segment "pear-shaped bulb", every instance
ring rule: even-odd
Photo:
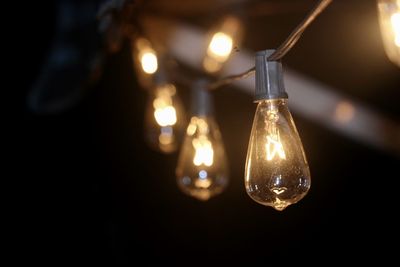
[[[220,132],[216,123],[211,116],[193,116],[187,128],[186,133],[179,157],[176,173],[178,186],[185,193],[200,200],[204,201],[222,192],[228,184],[228,169],[226,156]]]
[[[259,102],[256,111],[250,138],[247,156],[245,172],[245,185],[248,195],[257,202],[263,205],[270,206],[280,211],[284,209],[289,205],[296,203],[305,196],[309,189],[311,184],[310,173],[304,150],[293,120],[288,108],[286,99],[267,99]]]
[[[151,147],[165,153],[171,153],[177,149],[179,141],[184,129],[184,125],[183,110],[181,102],[177,94],[176,87],[172,84],[164,84],[157,87],[150,95],[147,107],[145,122],[146,139]]]
[[[384,47],[387,55],[390,60],[399,66],[400,66],[400,0],[378,0],[378,12],[381,32],[383,40]]]
[[[198,80],[192,89],[192,104],[191,102],[192,116],[190,122],[186,130],[186,134],[181,148],[176,171],[178,187],[185,193],[197,199],[205,201],[214,196],[222,192],[228,184],[228,167],[227,160],[221,136],[218,126],[213,117],[213,100],[211,95],[206,88],[208,84],[206,80]]]

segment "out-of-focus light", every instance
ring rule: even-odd
[[[400,66],[400,0],[378,0],[378,9],[380,25],[384,46],[387,55],[391,61]]]
[[[161,87],[157,91],[157,96],[153,102],[154,112],[154,116],[157,123],[162,127],[167,126],[173,126],[177,122],[177,118],[176,111],[173,105],[172,97],[176,91],[175,87],[171,84]]]
[[[139,38],[135,40],[134,45],[134,59],[140,70],[145,74],[153,74],[157,71],[158,67],[158,63],[157,54],[148,40],[144,38]]]
[[[214,73],[219,71],[222,67],[224,62],[228,59],[232,52],[234,45],[240,43],[242,35],[242,27],[240,21],[236,17],[230,16],[225,17],[220,25],[214,29],[209,42],[206,55],[203,61],[203,66],[206,71],[210,73]]]
[[[354,117],[355,113],[355,109],[353,105],[350,103],[346,101],[339,101],[337,105],[335,110],[334,115],[335,120],[341,123],[347,123],[351,121]]]
[[[210,43],[208,51],[208,55],[218,57],[222,59],[226,59],[230,54],[232,50],[232,46],[233,42],[232,38],[228,35],[224,33],[220,32],[217,32],[213,37]]]
[[[400,12],[396,13],[391,16],[391,21],[395,37],[395,42],[396,46],[400,47]]]
[[[148,103],[145,121],[146,139],[151,147],[165,153],[170,153],[176,150],[178,146],[180,137],[184,129],[184,120],[181,101],[178,96],[176,88],[173,84],[166,83],[162,83],[151,91],[150,98]]]
[[[158,67],[158,65],[157,58],[154,52],[150,51],[149,52],[145,52],[141,57],[141,62],[142,68],[145,73],[152,74],[156,72]]]

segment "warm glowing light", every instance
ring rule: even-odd
[[[226,16],[222,21],[218,26],[219,27],[214,28],[208,45],[207,52],[203,61],[203,66],[206,71],[210,73],[214,73],[221,70],[225,61],[227,61],[231,54],[235,43],[236,45],[240,44],[242,35],[242,29],[240,21],[236,17],[230,16]]]
[[[385,50],[387,55],[390,60],[400,66],[400,1],[392,0],[378,0],[378,7],[380,27],[384,45]]]
[[[194,138],[192,142],[193,146],[195,149],[195,155],[193,159],[193,163],[197,166],[199,166],[203,164],[207,166],[211,166],[213,163],[213,158],[214,152],[212,146],[212,144],[205,135],[201,135],[197,138]]]
[[[208,166],[212,166],[213,162],[214,154],[212,143],[207,136],[209,133],[209,127],[208,123],[204,119],[196,117],[192,117],[191,122],[187,129],[187,134],[192,137],[198,130],[198,136],[192,139],[192,144],[195,150],[195,154],[193,159],[193,163],[197,166],[203,165]]]
[[[177,121],[175,108],[171,106],[166,106],[168,107],[160,108],[156,108],[154,115],[157,122],[160,126],[167,126],[174,125],[176,122]]]
[[[212,183],[212,181],[208,178],[208,174],[207,171],[203,170],[201,170],[200,172],[199,170],[199,175],[198,179],[195,182],[195,186],[199,188],[202,188],[206,189],[210,187]]]
[[[277,135],[268,135],[267,138],[266,150],[267,160],[270,161],[272,160],[277,156],[282,159],[286,159],[286,156],[283,147],[282,143],[280,141],[279,134]]]
[[[161,126],[170,126],[174,125],[177,121],[177,116],[175,108],[173,106],[172,95],[176,93],[174,85],[167,85],[159,88],[156,93],[156,97],[153,102],[154,112],[154,116],[157,123]]]
[[[138,59],[141,67],[143,71],[144,72],[148,74],[152,74],[156,72],[158,68],[158,61],[157,56],[155,51],[152,47],[150,42],[146,39],[142,38],[138,38],[135,43]]]
[[[391,16],[391,22],[394,34],[394,39],[396,46],[400,47],[400,12],[397,12]]]
[[[354,106],[350,103],[346,101],[340,101],[337,105],[335,110],[334,117],[337,121],[342,123],[346,123],[350,121],[354,118],[355,111]]]
[[[216,32],[218,33],[215,33],[210,43],[208,53],[209,56],[214,56],[219,57],[222,59],[226,59],[230,54],[232,50],[233,41],[231,37],[230,36],[226,34],[221,32]]]
[[[140,59],[142,68],[145,73],[152,74],[156,72],[157,71],[158,65],[157,58],[154,52],[150,51],[149,52],[145,52],[141,57]]]
[[[266,148],[266,157],[268,161],[272,160],[277,156],[282,159],[286,159],[286,156],[280,139],[278,127],[277,128],[276,122],[279,120],[278,111],[275,109],[267,111],[266,130],[267,134],[266,139],[267,139]]]
[[[301,142],[286,103],[285,99],[262,100],[258,104],[253,124],[249,145],[246,164],[245,175],[245,181],[246,191],[252,199],[261,204],[272,207],[277,210],[282,211],[288,206],[297,202],[305,196],[310,187],[310,173]]]
[[[172,144],[174,141],[174,136],[172,131],[163,131],[159,136],[159,140],[160,144],[164,146]]]

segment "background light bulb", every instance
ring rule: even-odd
[[[162,84],[155,89],[150,95],[149,101],[147,106],[146,119],[146,136],[149,143],[153,148],[161,151],[167,153],[173,152],[177,149],[180,137],[183,131],[184,122],[181,102],[177,94],[176,87],[172,84]]]
[[[213,32],[209,41],[206,55],[203,61],[203,66],[206,71],[210,73],[214,73],[219,71],[222,67],[224,62],[228,59],[232,52],[234,45],[238,45],[241,41],[242,35],[242,27],[240,22],[238,18],[232,16],[228,16],[223,19],[221,24],[212,31]]]
[[[386,53],[390,60],[399,66],[400,66],[400,0],[378,0],[378,12],[381,32]]]
[[[291,115],[287,106],[287,95],[284,89],[283,84],[281,65],[279,62],[267,62],[266,60],[273,50],[258,52],[256,58],[256,100],[258,104],[253,123],[248,150],[245,171],[245,185],[248,195],[257,202],[263,205],[270,206],[280,211],[284,209],[289,205],[296,203],[305,196],[309,189],[311,184],[310,174],[308,165],[301,142]]]
[[[159,67],[158,57],[156,52],[152,46],[149,40],[145,39],[146,38],[139,37],[132,42],[132,56],[138,80],[142,87],[149,88],[153,86],[152,77],[157,71]]]
[[[202,83],[199,83],[194,90],[192,107],[193,109],[193,115],[187,128],[183,144],[180,153],[176,172],[178,186],[183,192],[200,200],[204,201],[222,192],[228,184],[228,170],[227,161],[220,132],[211,112],[211,100],[208,92],[201,88]]]

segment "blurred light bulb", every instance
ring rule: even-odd
[[[300,139],[293,120],[287,106],[287,95],[283,87],[282,76],[281,63],[277,62],[267,62],[266,60],[273,50],[262,51],[257,53],[256,62],[256,100],[258,104],[254,119],[249,144],[245,172],[245,185],[248,195],[257,202],[263,205],[270,206],[280,211],[284,209],[289,205],[296,203],[305,196],[309,189],[311,184],[309,168]]]
[[[177,139],[183,130],[182,113],[182,105],[177,95],[175,86],[171,84],[164,84],[157,87],[152,94],[148,105],[146,119],[146,132],[147,139],[152,147],[167,153],[172,152],[176,149],[178,144]]]
[[[383,40],[385,50],[390,60],[400,66],[400,0],[378,0],[378,9],[379,17],[381,32]]]
[[[142,54],[140,58],[143,71],[148,74],[152,74],[156,72],[158,67],[157,57],[156,56],[154,51],[147,51]]]
[[[152,77],[156,72],[159,68],[157,53],[156,53],[151,44],[147,39],[140,37],[132,42],[132,53],[134,64],[135,69],[137,73],[138,80],[142,87],[149,88],[153,86],[152,81]]]
[[[226,60],[227,58],[230,54],[232,50],[232,46],[233,42],[231,37],[230,36],[226,34],[221,32],[216,32],[218,33],[215,33],[210,43],[208,51],[208,55],[214,57],[218,58],[222,61]]]
[[[228,59],[231,54],[233,47],[234,41],[236,44],[240,43],[242,35],[242,29],[240,21],[236,17],[230,16],[226,16],[223,20],[219,27],[215,30],[210,39],[206,55],[203,61],[203,66],[205,70],[211,73],[217,72],[221,69],[224,62]]]
[[[204,201],[222,192],[228,184],[228,170],[226,157],[220,133],[218,127],[211,114],[211,106],[209,93],[203,89],[195,87],[194,92],[193,115],[187,128],[186,135],[180,153],[176,172],[178,186],[183,192],[200,200]],[[198,86],[202,86],[201,82]]]
[[[397,47],[400,47],[400,12],[399,12],[397,13],[396,13],[391,16],[391,20],[392,26],[394,32],[395,38],[395,43]]]

